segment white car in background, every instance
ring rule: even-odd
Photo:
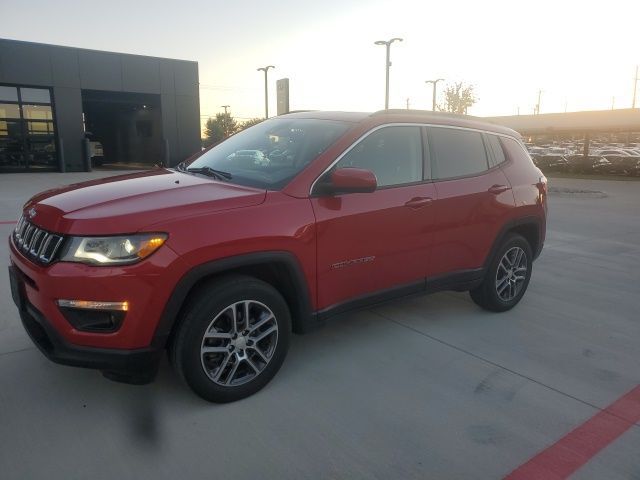
[[[228,160],[234,160],[234,162],[242,164],[243,160],[248,163],[256,165],[268,165],[270,162],[263,152],[259,150],[238,150],[227,157]]]
[[[602,149],[595,152],[596,155],[605,156],[609,155],[616,156],[635,156],[619,148],[609,148],[607,149]]]

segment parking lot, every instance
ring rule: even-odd
[[[522,478],[556,478],[549,466],[577,456],[584,464],[571,478],[588,479],[640,479],[640,395],[633,393],[640,382],[640,314],[640,186],[639,182],[562,179],[552,180],[547,241],[534,270],[528,293],[515,309],[502,315],[482,311],[463,293],[445,293],[402,300],[336,318],[314,333],[293,338],[291,351],[281,371],[263,391],[238,403],[210,405],[192,394],[165,362],[155,383],[141,387],[109,382],[97,372],[55,365],[41,355],[23,330],[11,298],[6,271],[0,275],[0,474],[2,480],[47,478],[58,479],[170,478],[297,479],[309,478],[356,479],[479,479],[502,478],[549,447],[548,454]],[[0,259],[8,265],[7,239],[22,204],[34,193],[54,186],[114,173],[96,172],[89,174],[20,174],[0,176]],[[622,398],[614,410],[601,412]],[[570,437],[577,427],[584,437]],[[618,429],[597,427],[603,422]]]

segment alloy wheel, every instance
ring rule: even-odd
[[[502,258],[497,268],[495,284],[496,292],[499,298],[505,302],[510,302],[521,292],[525,282],[528,268],[527,256],[525,252],[522,248],[516,246],[509,249]]]
[[[244,384],[256,378],[266,367],[270,362],[276,349],[278,338],[278,324],[275,316],[271,310],[264,304],[255,300],[244,300],[229,305],[217,314],[206,329],[201,345],[200,354],[202,367],[209,378],[215,383],[222,386],[233,387]]]

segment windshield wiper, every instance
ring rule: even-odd
[[[204,167],[191,168],[187,168],[186,171],[190,173],[196,173],[203,174],[209,176],[218,180],[231,180],[233,175],[228,172],[223,171],[214,169],[208,166],[202,166]]]
[[[186,171],[185,165],[186,167],[186,163],[185,161],[181,161],[176,167],[177,170],[182,172]]]

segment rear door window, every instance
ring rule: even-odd
[[[429,141],[434,178],[443,179],[476,175],[486,171],[489,167],[484,144],[481,133],[462,129],[431,127],[429,131]]]

